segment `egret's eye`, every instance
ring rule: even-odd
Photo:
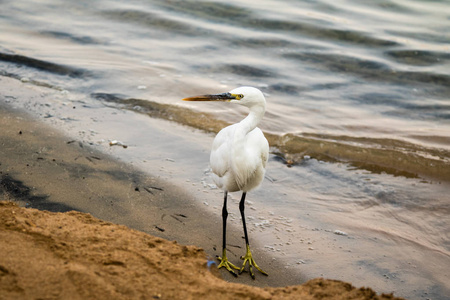
[[[243,94],[238,94],[237,97],[239,101],[241,99],[245,97],[244,96]]]

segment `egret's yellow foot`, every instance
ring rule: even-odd
[[[252,256],[249,245],[247,243],[246,248],[246,252],[245,256],[243,256],[240,258],[244,260],[242,267],[239,272],[240,275],[244,270],[246,264],[248,263],[249,265],[249,272],[252,278],[255,279],[255,276],[253,272],[253,266],[264,275],[268,276],[269,275],[265,272],[257,265],[252,257]]]
[[[216,257],[221,261],[218,267],[219,268],[225,267],[233,276],[237,277],[237,274],[231,269],[233,268],[237,270],[239,270],[239,268],[235,266],[235,265],[228,261],[226,254],[226,249],[223,249],[223,253],[222,257]]]

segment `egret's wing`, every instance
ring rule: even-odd
[[[217,135],[214,140],[212,147],[210,158],[210,163],[213,173],[219,177],[223,177],[230,169],[230,157],[231,153],[230,150],[232,138],[235,126],[231,125],[221,130]]]

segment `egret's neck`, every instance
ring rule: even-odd
[[[248,116],[242,120],[239,124],[239,130],[236,132],[238,136],[235,136],[235,138],[242,138],[255,128],[260,122],[264,115],[265,111],[265,106],[261,105],[256,105],[258,106],[254,106],[250,107],[250,112]]]

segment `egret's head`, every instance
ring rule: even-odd
[[[256,105],[265,105],[266,102],[263,93],[258,89],[253,87],[243,86],[245,87],[240,87],[230,91],[230,94],[236,96],[235,99],[231,100],[230,102],[239,104],[245,106],[250,107]]]
[[[266,101],[263,93],[259,90],[253,87],[239,87],[229,92],[220,94],[204,95],[185,98],[182,100],[187,101],[225,101],[239,104],[244,106],[251,107],[256,105],[265,106]]]

